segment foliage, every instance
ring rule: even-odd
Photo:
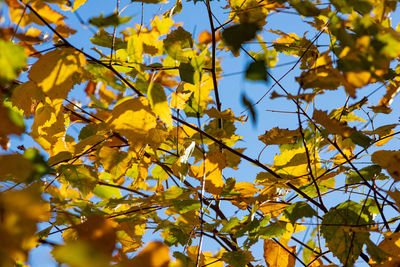
[[[399,209],[400,151],[395,149],[398,123],[394,122],[391,105],[400,85],[400,29],[392,27],[391,15],[396,11],[397,2],[392,0],[328,1],[294,0],[284,1],[229,0],[225,8],[230,15],[222,25],[216,16],[218,7],[207,0],[184,4],[179,0],[161,15],[157,15],[139,25],[124,13],[130,7],[160,6],[165,2],[157,0],[129,1],[124,9],[116,0],[116,10],[98,10],[98,15],[82,22],[81,29],[72,29],[69,18],[94,0],[5,0],[0,2],[7,23],[0,26],[0,120],[0,144],[3,150],[0,156],[0,266],[25,265],[31,250],[38,246],[50,245],[52,257],[58,262],[73,266],[233,266],[293,266],[298,262],[308,267],[334,263],[349,267],[362,260],[374,266],[397,266],[399,262]],[[238,115],[236,107],[222,109],[225,79],[222,60],[231,56],[249,59],[244,75],[248,81],[265,89],[271,101],[292,110],[291,130],[279,125],[266,126],[257,112],[263,97],[254,104],[247,94],[231,95],[233,101],[242,101],[251,117]],[[187,4],[205,8],[210,25],[197,37],[174,18],[184,12]],[[317,35],[287,33],[269,26],[269,17],[297,14]],[[238,127],[258,122],[265,132],[255,141],[240,137]],[[96,30],[86,40],[91,42],[91,52],[70,40],[86,27]],[[291,57],[297,60],[285,75],[278,78],[274,71],[278,59]],[[281,80],[296,69],[298,89],[287,86]],[[258,157],[245,153],[262,143],[264,147]],[[264,148],[277,155],[263,161],[261,155]],[[16,146],[14,140],[28,136],[36,143],[24,140]],[[379,100],[373,93],[386,89]],[[257,173],[247,172],[251,165],[257,167]],[[327,46],[319,45],[319,40],[328,42]],[[208,243],[218,248],[210,251]],[[255,247],[262,245],[261,254]]]

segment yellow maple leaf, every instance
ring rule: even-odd
[[[148,94],[149,101],[153,111],[168,127],[172,127],[172,120],[171,111],[169,107],[163,87],[159,84],[150,83],[148,90]]]
[[[283,177],[290,179],[297,178],[291,181],[297,185],[304,185],[309,182],[308,175],[308,165],[307,156],[303,147],[299,147],[294,149],[281,151],[282,153],[274,157],[274,162],[273,169],[277,173]],[[315,168],[320,168],[319,157],[315,150],[315,153],[310,153],[311,164],[315,170]]]
[[[80,7],[88,1],[86,0],[75,0],[73,5],[72,12],[73,12],[79,8]]]
[[[296,255],[296,246],[288,247],[290,246],[285,245],[284,244],[285,248],[282,247],[274,241],[270,239],[265,239],[264,242],[264,258],[266,263],[268,267],[290,267],[295,266],[295,263],[296,259],[292,254]]]
[[[190,92],[184,91],[184,84],[182,81],[178,86],[176,90],[176,91],[171,94],[171,98],[170,102],[171,108],[181,109],[182,110],[185,108],[186,104],[186,103],[192,94],[194,92],[188,91]]]
[[[149,140],[149,132],[157,127],[156,119],[155,115],[150,109],[148,101],[145,97],[131,98],[128,97],[118,102],[112,111],[111,118],[107,121],[109,124],[112,130],[114,130],[128,138],[131,143],[137,143],[141,144],[152,140]]]
[[[28,77],[38,85],[49,98],[53,99],[62,99],[66,98],[69,92],[76,83],[82,83],[82,78],[83,68],[86,63],[85,56],[72,48],[60,48],[47,53],[40,57],[38,61],[34,64],[29,72]]]
[[[132,159],[131,154],[104,146],[104,148],[103,146],[98,154],[98,155],[100,163],[101,163],[105,170],[113,175],[113,179],[116,180],[126,173],[129,168],[131,164],[130,164]]]
[[[204,171],[205,169],[205,190],[215,195],[220,195],[224,186],[224,182],[222,176],[222,169],[226,167],[225,156],[220,152],[214,152],[210,154],[207,154],[206,159],[200,166],[191,166],[188,174],[202,182]]]
[[[242,209],[246,209],[249,204],[253,204],[256,200],[257,199],[253,197],[260,189],[256,188],[254,184],[253,183],[245,182],[237,182],[239,183],[235,183],[234,190],[234,191],[239,193],[239,195],[234,197],[234,198],[231,203]]]
[[[261,26],[266,25],[266,19],[268,12],[267,8],[268,4],[266,5],[260,5],[258,1],[254,0],[230,0],[231,10],[230,14],[230,18],[234,19],[234,21],[242,23],[255,23]]]
[[[53,23],[57,25],[65,25],[64,21],[63,21],[65,17],[56,11],[48,5],[42,1],[36,1],[31,3],[31,7],[43,18],[46,18],[47,23]],[[32,12],[30,12],[28,16],[29,16],[29,20],[30,24],[32,22],[40,25],[44,25],[44,23]]]
[[[57,99],[53,101],[47,97],[45,103],[39,103],[37,107],[35,112],[34,121],[31,127],[31,132],[30,134],[34,140],[40,144],[44,150],[52,156],[59,153],[59,152],[67,150],[66,143],[64,139],[65,135],[66,127],[69,123],[69,119],[63,112],[63,104],[62,106],[63,99]]]

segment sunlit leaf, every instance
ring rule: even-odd
[[[282,247],[271,239],[265,239],[264,242],[264,258],[267,266],[270,267],[278,267],[282,266],[287,267],[291,267],[295,266],[295,264],[296,258],[292,255],[296,255],[296,246],[288,247],[287,245],[283,245],[285,248]]]
[[[163,267],[167,266],[170,261],[169,250],[168,246],[167,246],[161,242],[157,241],[155,242],[151,242],[147,244],[145,248],[140,251],[137,256],[136,256],[131,260],[129,260],[129,266],[138,266],[159,267]]]
[[[70,48],[63,48],[51,51],[40,57],[40,58],[32,67],[29,72],[29,78],[33,81],[43,90],[44,94],[53,99],[62,99],[66,98],[69,92],[75,84],[82,82],[82,74],[83,68],[86,63],[85,57],[74,49]]]
[[[73,6],[72,11],[75,11],[76,10],[87,2],[87,0],[75,0]]]
[[[192,35],[181,27],[180,26],[175,30],[171,31],[164,40],[163,42],[166,50],[170,56],[176,59],[177,58],[181,55],[183,49],[192,47],[193,45]]]
[[[117,104],[114,108],[112,112],[112,116],[108,122],[112,129],[127,137],[129,141],[136,142],[139,140],[144,141],[146,136],[148,137],[148,131],[156,127],[156,118],[150,109],[149,105],[148,100],[143,97],[137,98],[129,98],[125,99]]]
[[[168,127],[172,127],[172,122],[171,111],[169,107],[167,99],[164,90],[160,84],[151,84],[148,89],[148,96],[150,104],[154,113],[158,116],[159,116],[162,121],[166,123]]]
[[[205,161],[199,166],[191,166],[190,168],[189,175],[201,181],[205,178],[205,187],[206,191],[216,195],[220,195],[221,194],[224,183],[222,176],[222,169],[226,168],[226,163],[225,158],[223,154],[219,152],[215,152],[208,155]]]
[[[4,84],[16,78],[19,72],[26,64],[26,55],[23,48],[17,45],[12,42],[8,42],[0,38],[0,51],[2,51],[0,58],[0,65],[1,69],[0,74],[0,84]]]

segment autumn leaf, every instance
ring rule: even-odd
[[[2,52],[0,56],[0,61],[2,65],[2,69],[0,73],[0,84],[5,84],[10,81],[16,78],[19,72],[26,64],[26,55],[23,48],[20,46],[16,45],[12,42],[8,42],[4,40],[0,39],[0,49]]]
[[[122,100],[118,103],[116,105],[112,111],[111,117],[108,121],[108,123],[112,129],[123,135],[127,137],[131,142],[144,141],[147,134],[149,130],[155,129],[156,125],[156,119],[155,115],[151,112],[148,100],[143,97],[135,98],[131,98],[127,98]]]
[[[83,68],[86,63],[85,57],[74,49],[70,48],[62,48],[47,53],[40,58],[32,67],[29,72],[29,78],[37,84],[42,89],[44,94],[52,99],[62,99],[66,98],[69,92],[76,83],[81,83]]]
[[[27,262],[29,251],[37,245],[37,239],[36,232],[38,223],[49,219],[50,215],[50,208],[49,204],[42,200],[38,185],[34,185],[28,189],[15,191],[3,192],[0,195],[0,204],[2,208],[2,219],[0,223],[0,232],[2,237],[0,240],[0,264],[5,266],[20,261]]]
[[[260,135],[258,140],[260,140],[267,145],[291,144],[295,142],[296,137],[300,135],[300,132],[296,130],[282,129],[276,127],[268,131],[266,131],[264,135]]]
[[[205,182],[205,190],[215,195],[220,195],[224,184],[222,176],[222,169],[224,169],[226,165],[225,158],[223,154],[219,152],[215,152],[208,155],[205,161],[199,166],[191,166],[189,170],[189,175],[201,181],[202,181],[204,176]]]
[[[320,124],[327,130],[332,134],[339,134],[343,136],[344,137],[349,137],[354,131],[353,129],[347,126],[343,123],[335,119],[333,119],[328,116],[326,111],[315,110],[313,114],[313,119],[319,124]]]
[[[372,162],[387,170],[391,176],[395,179],[399,179],[400,175],[400,165],[398,164],[400,160],[400,151],[379,150],[379,151],[374,152],[371,157]]]
[[[150,104],[154,113],[158,116],[159,116],[162,121],[166,123],[168,127],[172,127],[172,122],[171,111],[168,104],[164,90],[161,85],[157,84],[150,84],[149,88],[148,89],[148,96]]]
[[[161,267],[167,267],[170,261],[169,250],[168,246],[167,246],[161,242],[152,242],[148,243],[146,247],[138,253],[138,255],[131,260],[127,261],[127,266],[138,266]]]
[[[44,99],[44,95],[41,89],[37,86],[35,82],[31,81],[26,82],[20,85],[14,89],[13,94],[11,100],[14,106],[18,107],[18,108],[23,110],[26,118],[29,118],[32,113],[32,110],[34,110],[34,105],[39,101],[43,101]]]
[[[282,247],[274,241],[270,239],[265,239],[264,242],[264,258],[266,263],[268,267],[281,267],[279,266],[291,267],[295,266],[295,264],[296,258],[292,255],[296,255],[296,248],[295,246],[289,247],[287,245],[283,244],[284,248]]]

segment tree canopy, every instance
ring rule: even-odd
[[[0,262],[2,266],[26,266],[32,249],[44,246],[51,248],[51,255],[57,263],[73,266],[143,266],[157,267],[200,266],[313,266],[332,265],[351,266],[362,262],[374,266],[398,266],[400,262],[400,188],[400,161],[398,121],[394,99],[400,87],[400,31],[398,18],[392,21],[397,7],[396,0],[234,0],[217,2],[208,0],[168,3],[163,0],[112,1],[115,7],[107,10],[98,2],[95,16],[85,19],[79,13],[88,5],[97,5],[95,0],[1,0],[0,47]],[[223,61],[237,62],[245,58],[243,82],[258,88],[257,98],[249,89],[240,91],[229,88],[242,85],[231,83]],[[202,16],[209,25],[198,25],[199,33],[194,32],[177,18],[193,5],[200,10],[194,16]],[[282,16],[297,16],[302,24],[296,25],[300,33],[286,32],[270,23],[271,19]],[[255,139],[239,133],[250,133],[256,126],[264,132]],[[266,102],[278,106],[265,117]],[[275,71],[280,66],[287,66],[287,72]],[[150,18],[143,15],[149,10],[155,10]],[[76,34],[85,44],[74,42]],[[275,123],[265,122],[276,117]]]

